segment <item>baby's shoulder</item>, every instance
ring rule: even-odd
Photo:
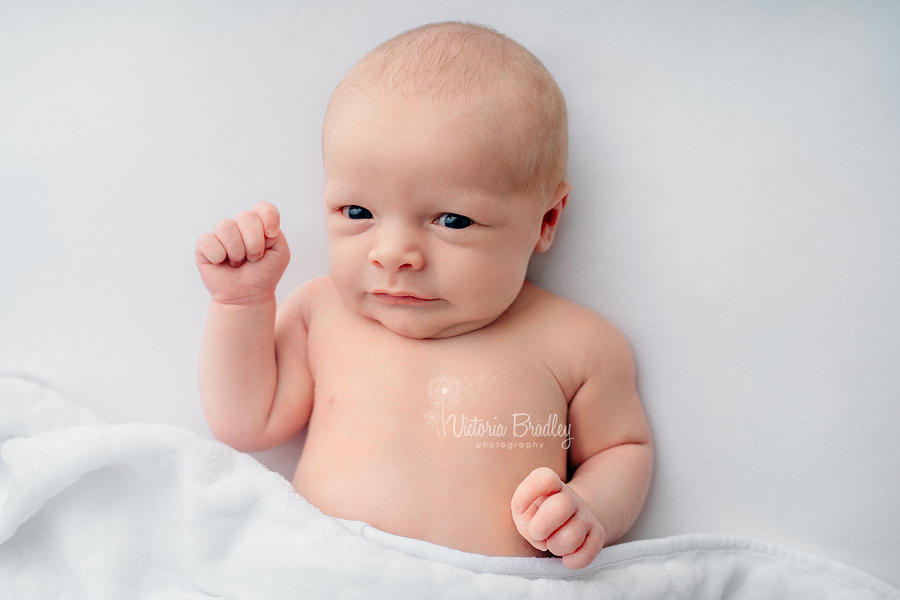
[[[595,338],[598,334],[605,335],[618,334],[618,329],[608,320],[596,312],[588,308],[543,289],[534,284],[529,282],[525,291],[529,320],[533,320],[541,327],[553,329],[578,339],[583,338]]]
[[[312,314],[322,307],[333,303],[335,298],[338,293],[330,276],[323,276],[308,281],[292,291],[279,307],[278,312],[288,316],[298,316],[308,323]]]
[[[570,357],[577,362],[591,365],[617,363],[629,363],[632,359],[630,346],[622,332],[612,323],[597,312],[545,290],[533,284],[529,284],[529,320],[548,348]]]

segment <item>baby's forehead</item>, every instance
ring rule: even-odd
[[[412,74],[404,74],[409,77],[401,82],[394,78],[362,78],[351,86],[335,92],[326,115],[326,130],[335,123],[364,120],[371,123],[398,120],[413,123],[417,120],[439,117],[443,119],[458,117],[460,127],[476,126],[480,128],[479,134],[503,137],[505,144],[515,146],[528,143],[526,131],[540,125],[541,112],[529,105],[530,98],[521,98],[520,87],[498,76],[480,85],[462,85],[452,80],[443,80],[436,77],[418,79]]]
[[[464,108],[485,114],[496,112],[498,117],[510,112],[521,112],[517,106],[523,103],[518,91],[519,86],[513,85],[499,76],[490,78],[486,77],[484,82],[463,81],[451,74],[417,73],[403,73],[392,77],[363,78],[341,93],[336,92],[337,102],[357,106],[387,103],[398,109],[426,106],[438,111],[448,108],[460,109]]]

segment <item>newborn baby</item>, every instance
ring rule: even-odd
[[[572,569],[589,565],[603,546],[622,536],[636,519],[646,496],[652,467],[651,435],[636,391],[632,355],[622,335],[602,317],[525,281],[530,255],[549,248],[571,188],[566,176],[567,128],[565,101],[550,73],[521,45],[487,28],[444,22],[405,32],[368,53],[342,80],[328,104],[322,139],[326,181],[324,193],[331,276],[303,284],[276,311],[275,288],[290,259],[277,208],[265,202],[220,223],[197,240],[196,261],[211,300],[200,358],[201,399],[210,428],[217,438],[245,452],[271,448],[308,427],[307,438],[292,485],[325,515],[366,522],[380,530],[474,553],[502,556],[557,555]]]

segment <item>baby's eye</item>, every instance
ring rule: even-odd
[[[351,205],[349,206],[344,206],[342,209],[343,214],[350,219],[372,219],[373,217],[372,213],[367,209],[363,207],[355,205]]]
[[[438,224],[445,227],[455,229],[461,229],[466,228],[473,224],[470,218],[460,215],[452,213],[444,213],[434,221]]]

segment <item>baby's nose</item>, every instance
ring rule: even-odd
[[[371,264],[391,272],[405,270],[419,271],[424,267],[424,256],[417,243],[414,236],[409,233],[395,230],[386,230],[379,233],[368,257]]]

